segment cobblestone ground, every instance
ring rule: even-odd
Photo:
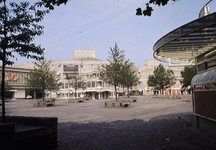
[[[185,99],[150,99],[143,97],[139,97],[138,101],[134,103],[131,103],[131,107],[127,108],[104,108],[104,100],[89,100],[82,103],[68,103],[67,100],[58,100],[55,107],[39,108],[33,108],[31,103],[26,100],[19,100],[7,103],[6,104],[6,115],[12,115],[23,116],[58,117],[58,147],[56,150],[77,150],[81,149],[112,150],[119,149],[132,150],[134,149],[139,150],[148,149],[152,150],[169,149],[169,146],[181,138],[192,132],[191,122],[192,116],[192,103]]]

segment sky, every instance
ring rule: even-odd
[[[68,4],[57,7],[44,17],[44,20],[38,24],[45,26],[44,27],[44,34],[35,38],[33,42],[45,49],[45,58],[48,60],[60,60],[71,59],[73,51],[77,49],[90,50],[95,50],[97,59],[105,60],[108,58],[110,47],[113,48],[116,42],[120,50],[124,50],[126,55],[126,59],[130,59],[137,67],[143,65],[143,61],[150,59],[154,59],[153,54],[153,45],[162,37],[173,30],[193,20],[198,19],[198,15],[201,9],[209,0],[177,0],[176,2],[170,1],[168,5],[159,7],[157,6],[152,6],[154,10],[151,17],[143,16],[135,16],[137,7],[145,8],[145,4],[149,0],[69,0]],[[33,63],[35,60],[17,56],[17,60],[14,59],[15,65],[21,65],[25,62]],[[209,4],[211,13],[216,11],[216,0],[214,0]],[[37,1],[35,0],[30,0],[31,4]]]

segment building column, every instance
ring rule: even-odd
[[[34,99],[36,99],[36,90],[34,90]],[[44,93],[43,92],[43,94],[44,94]]]

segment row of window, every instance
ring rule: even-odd
[[[199,85],[195,85],[194,87],[194,90],[209,90],[216,89],[216,83],[211,84]]]
[[[99,77],[99,73],[90,73],[88,74],[83,74],[79,75],[83,78],[88,77]],[[65,77],[68,76],[78,76],[77,72],[76,74],[71,73],[67,73],[66,72]]]
[[[112,86],[108,83],[103,82],[91,81],[92,82],[87,82],[86,85],[89,89],[90,88],[99,86],[104,87],[108,87]],[[68,82],[70,83],[66,82],[64,83],[62,83],[62,87],[60,88],[65,89],[73,88],[73,83],[71,82],[72,83]]]

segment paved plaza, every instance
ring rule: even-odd
[[[133,102],[129,108],[104,108],[104,100],[88,100],[83,103],[70,103],[66,100],[56,100],[56,107],[38,108],[32,108],[33,104],[26,100],[15,100],[6,103],[6,115],[21,116],[52,117],[58,117],[58,146],[55,150],[115,150],[159,150],[163,149],[172,150],[176,149],[183,150],[191,149],[192,150],[210,150],[216,149],[216,138],[206,133],[192,127],[192,120],[193,116],[192,111],[192,103],[187,98],[175,99],[158,99],[141,96],[143,97],[138,97],[138,101],[134,103]]]

